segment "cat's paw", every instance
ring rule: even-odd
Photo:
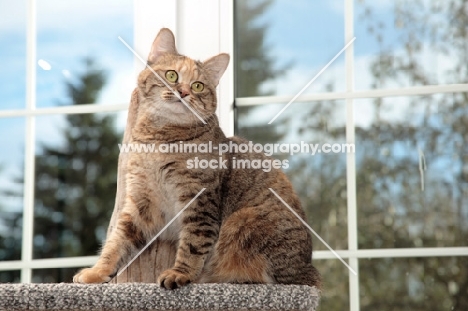
[[[104,271],[103,269],[95,268],[86,268],[84,269],[83,269],[79,272],[73,277],[73,282],[76,283],[105,283],[110,281],[111,279],[108,272]]]
[[[187,275],[173,269],[170,269],[165,271],[159,276],[158,281],[158,282],[162,288],[169,289],[175,289],[182,286],[186,285],[191,282],[190,277]]]

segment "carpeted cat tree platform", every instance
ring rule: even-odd
[[[88,285],[64,283],[58,284],[0,284],[0,310],[14,311],[19,310],[111,310],[115,311],[124,310],[303,310],[311,311],[316,310],[319,302],[319,291],[314,287],[294,285],[244,285],[222,284],[194,284],[172,291],[161,289],[157,284],[133,283]]]

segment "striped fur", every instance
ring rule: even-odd
[[[82,270],[73,278],[76,283],[96,283],[107,282],[131,257],[139,249],[184,207],[203,188],[207,188],[159,238],[179,243],[174,267],[160,274],[158,281],[164,288],[173,289],[191,282],[263,283],[302,284],[321,287],[320,276],[312,264],[312,240],[309,232],[301,223],[267,188],[273,188],[301,217],[305,217],[298,198],[283,171],[274,169],[267,173],[260,169],[232,169],[232,159],[268,159],[262,154],[224,154],[228,169],[187,169],[187,160],[194,159],[220,160],[216,150],[212,153],[133,153],[129,155],[126,183],[126,201],[116,227],[104,245],[100,258],[94,267]],[[139,104],[135,125],[132,131],[131,143],[206,143],[210,141],[215,145],[232,141],[239,143],[244,141],[237,137],[227,138],[220,128],[215,113],[217,102],[215,89],[221,76],[228,64],[230,58],[225,54],[221,54],[201,63],[176,53],[173,34],[167,29],[162,29],[156,38],[148,60],[152,69],[164,79],[167,70],[176,70],[180,79],[174,83],[166,82],[175,90],[190,94],[183,99],[206,121],[206,126],[176,98],[148,68],[139,75],[137,92]],[[190,90],[190,84],[196,81],[204,82],[205,88],[200,94]]]

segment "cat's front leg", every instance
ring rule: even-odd
[[[216,191],[211,191],[207,189],[193,204],[193,208],[188,208],[183,215],[182,228],[175,263],[173,268],[166,270],[159,276],[158,281],[161,287],[168,289],[174,289],[183,286],[196,280],[199,276],[204,266],[207,257],[211,251],[219,235],[220,221],[220,214],[218,206],[219,198],[216,198]],[[187,203],[196,193],[182,196],[187,198]]]
[[[117,225],[106,242],[103,248],[100,256],[97,262],[93,267],[84,269],[77,273],[73,278],[73,283],[103,283],[108,282],[116,275],[118,271],[128,258],[131,253],[145,244],[146,240],[142,231],[139,229],[136,217],[124,211],[119,217]]]

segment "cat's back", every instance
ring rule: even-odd
[[[237,136],[226,138],[226,142],[230,147],[229,151],[230,171],[225,180],[227,193],[224,193],[230,202],[237,202],[236,208],[247,205],[257,204],[257,202],[267,199],[272,200],[274,196],[270,189],[285,196],[294,207],[294,208],[302,217],[304,214],[300,204],[299,199],[294,190],[291,183],[283,170],[289,167],[287,160],[279,160],[265,154],[265,152],[255,148],[255,144]]]

